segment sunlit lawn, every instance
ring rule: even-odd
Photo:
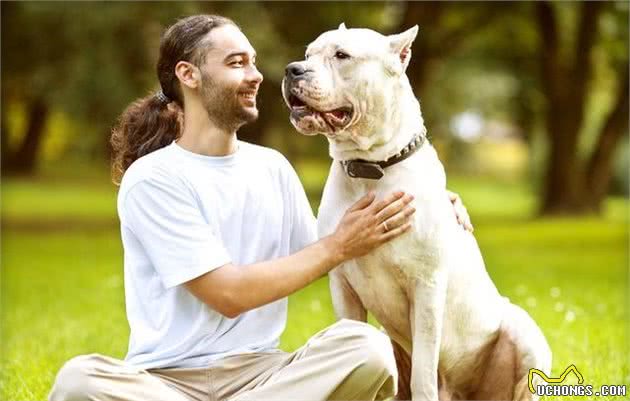
[[[2,319],[1,338],[3,363],[0,400],[44,400],[56,373],[64,361],[78,354],[97,352],[122,358],[126,350],[128,330],[124,310],[121,248],[115,213],[115,188],[104,179],[99,183],[84,183],[13,180],[2,182]],[[604,218],[534,220],[529,218],[534,206],[534,198],[524,185],[460,178],[450,181],[449,187],[461,194],[472,215],[477,237],[491,275],[502,293],[529,311],[544,330],[554,352],[554,374],[559,374],[570,364],[575,364],[588,384],[621,384],[630,382],[628,363],[628,201],[619,199],[609,200]],[[303,344],[308,337],[334,321],[326,282],[324,278],[291,297],[289,323],[282,340],[284,349],[291,350]],[[318,199],[322,176],[327,166],[300,165],[300,172],[315,204]]]

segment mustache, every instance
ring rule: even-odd
[[[238,91],[239,95],[240,94],[257,95],[258,92],[260,88],[259,89],[259,85],[254,85],[256,86],[251,86]]]

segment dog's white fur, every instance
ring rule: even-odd
[[[307,72],[303,78],[293,82],[285,78],[283,93],[288,104],[290,95],[296,95],[313,110],[327,111],[352,106],[352,116],[342,128],[327,124],[322,113],[298,118],[292,114],[291,121],[301,133],[311,135],[319,133],[328,136],[333,161],[318,215],[319,235],[324,236],[333,232],[346,209],[369,191],[375,191],[380,198],[398,189],[414,195],[416,210],[411,231],[363,257],[346,263],[329,273],[334,308],[338,317],[366,321],[366,309],[372,313],[394,341],[412,358],[411,393],[414,400],[438,400],[438,371],[441,385],[448,386],[453,397],[480,396],[481,381],[492,381],[493,372],[484,372],[494,352],[503,359],[516,358],[513,387],[508,393],[512,399],[535,399],[527,389],[527,374],[531,367],[549,373],[551,366],[551,351],[541,331],[527,313],[500,295],[487,273],[477,244],[472,234],[458,226],[447,194],[445,173],[434,149],[428,142],[409,158],[386,169],[385,176],[379,180],[349,178],[338,161],[354,159],[384,160],[400,151],[418,133],[425,133],[420,107],[405,74],[411,55],[411,45],[417,34],[417,26],[397,35],[385,36],[368,29],[348,29],[342,24],[338,29],[324,33],[307,47],[306,59],[301,64]],[[512,346],[499,351],[495,343],[501,334]],[[499,364],[495,371],[506,370],[505,365]],[[351,57],[339,57],[338,51]]]

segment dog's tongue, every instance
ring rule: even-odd
[[[325,113],[325,117],[331,122],[338,124],[342,123],[347,115],[347,111],[346,111],[342,109],[337,109]]]
[[[340,109],[329,112],[335,117],[339,119],[343,119],[345,116],[345,111],[344,111]]]
[[[343,126],[345,122],[345,119],[348,114],[346,110],[342,109],[337,109],[322,114],[327,123],[334,129]]]

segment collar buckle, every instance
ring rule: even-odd
[[[418,134],[397,154],[383,161],[370,161],[359,159],[340,161],[341,164],[345,172],[352,178],[362,178],[378,180],[384,176],[384,169],[390,166],[398,163],[408,158],[420,148],[424,143],[426,138],[422,134]]]
[[[384,175],[384,170],[379,164],[365,161],[357,160],[351,160],[344,164],[345,170],[350,177],[356,178],[358,177],[370,179],[381,179]]]

